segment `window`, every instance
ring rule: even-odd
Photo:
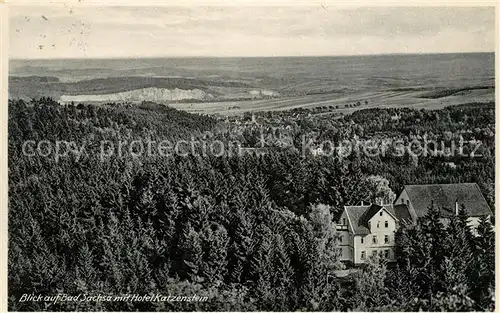
[[[366,254],[365,251],[361,251],[361,259],[365,260],[364,259],[366,258]]]
[[[384,257],[387,259],[389,259],[389,249],[385,249],[387,250],[384,250]]]
[[[388,221],[385,221],[385,228],[388,228]]]
[[[407,206],[409,206],[409,200],[405,201],[407,202]]]
[[[404,200],[405,199],[401,198],[401,204],[404,204]]]
[[[347,225],[346,220],[346,218],[343,218],[343,225]]]
[[[377,236],[373,236],[372,241],[375,245],[377,242]]]
[[[378,256],[377,255],[377,250],[373,250],[372,255],[374,257]]]
[[[360,237],[362,238],[360,239],[362,244],[364,243],[364,237]]]
[[[383,216],[383,211],[380,211],[380,216]]]
[[[343,236],[341,236],[339,238],[341,244],[343,241]]]
[[[380,221],[378,221],[377,224],[377,228],[381,227],[380,226]]]
[[[384,243],[388,243],[389,241],[389,235],[385,235],[384,238]]]

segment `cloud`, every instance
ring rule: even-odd
[[[314,6],[306,7],[208,7],[204,6],[188,7],[113,7],[74,5],[54,5],[39,7],[14,6],[10,11],[10,58],[112,57],[141,56],[200,56],[316,55],[418,52],[492,51],[494,47],[494,36],[495,20],[494,8],[474,7],[376,7],[342,8]]]

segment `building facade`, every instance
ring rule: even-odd
[[[352,206],[345,206],[336,230],[339,232],[339,256],[342,261],[348,261],[355,264],[363,264],[369,256],[377,255],[390,261],[394,261],[395,233],[402,217],[398,217],[393,205],[382,205],[370,205]],[[405,205],[404,207],[397,210],[404,209]]]
[[[481,216],[492,216],[491,210],[476,184],[449,184],[445,185],[406,185],[394,203],[385,205],[372,204],[356,206],[346,206],[337,224],[337,229],[339,236],[337,253],[341,261],[345,261],[355,264],[363,264],[371,256],[376,254],[390,262],[395,260],[395,233],[402,224],[415,225],[418,219],[424,216],[431,205],[437,206],[440,210],[442,216],[440,220],[446,225],[451,215],[458,215],[459,208],[464,208],[469,217],[470,226],[474,229],[477,225]]]

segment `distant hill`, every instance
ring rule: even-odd
[[[75,96],[76,95],[98,95],[125,92],[147,88],[154,88],[192,90],[197,89],[215,95],[219,94],[215,88],[250,88],[251,86],[240,82],[215,80],[210,81],[184,78],[146,77],[113,77],[92,79],[75,82],[61,82],[57,77],[33,76],[9,76],[9,99],[24,99],[39,98],[44,96],[48,96],[58,100],[63,95]]]

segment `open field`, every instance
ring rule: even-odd
[[[490,53],[471,54],[393,55],[350,57],[245,58],[211,58],[104,60],[75,60],[25,61],[15,60],[11,62],[9,84],[9,98],[26,100],[46,96],[67,102],[128,102],[153,101],[191,112],[230,115],[239,115],[249,111],[285,110],[302,107],[307,108],[326,106],[344,113],[364,108],[377,107],[408,107],[438,109],[444,106],[473,102],[494,102],[494,55]],[[360,101],[361,105],[354,107],[347,107]]]
[[[455,105],[472,102],[483,102],[485,103],[495,101],[494,88],[488,89],[476,89],[470,90],[466,93],[458,95],[452,95],[440,98],[423,98],[422,95],[428,91],[384,91],[362,92],[345,95],[330,94],[301,96],[276,99],[268,99],[248,101],[232,101],[200,103],[176,103],[168,104],[172,107],[195,113],[204,113],[213,114],[218,113],[224,115],[240,115],[245,112],[254,111],[263,111],[286,110],[297,108],[311,108],[325,106],[333,106],[335,111],[346,114],[356,110],[367,108],[376,108],[407,107],[433,109],[439,109],[451,105]],[[352,104],[361,101],[361,105],[357,107],[346,107],[347,104]],[[367,105],[364,101],[368,101]]]

